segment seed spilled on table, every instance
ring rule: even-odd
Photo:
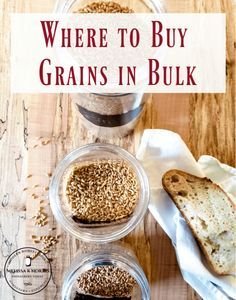
[[[32,199],[36,199],[40,197],[36,194],[34,193],[33,193],[31,195]]]
[[[35,226],[39,226],[40,227],[45,226],[48,222],[48,216],[46,212],[45,212],[43,207],[40,207],[37,212],[36,215],[35,215],[32,217],[35,221]]]
[[[136,175],[133,169],[127,165],[124,161],[118,160],[103,160],[99,161],[88,162],[82,165],[75,164],[68,177],[66,188],[66,194],[68,203],[72,212],[72,217],[75,222],[88,223],[111,222],[123,219],[128,217],[133,213],[138,199],[139,191],[139,187]]]
[[[40,236],[32,235],[31,237],[34,243],[37,244],[41,243],[43,246],[44,247],[40,250],[45,254],[48,253],[54,245],[58,243],[59,241],[60,236],[58,234],[57,236],[45,235]]]

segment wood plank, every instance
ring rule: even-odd
[[[179,132],[197,159],[202,154],[211,154],[228,164],[235,165],[235,62],[236,40],[235,29],[236,1],[224,0],[209,1],[205,0],[166,0],[167,12],[227,12],[227,93],[218,95],[212,94],[157,94],[150,98],[145,111],[134,133],[124,138],[109,140],[98,138],[84,128],[80,121],[68,95],[10,95],[9,32],[9,12],[51,12],[55,1],[40,0],[1,0],[0,5],[1,16],[0,47],[0,150],[2,154],[0,160],[0,170],[8,170],[0,173],[1,188],[0,193],[0,199],[2,206],[0,212],[0,260],[2,265],[10,253],[21,246],[33,245],[30,236],[34,234],[47,234],[49,228],[56,227],[56,233],[61,235],[61,241],[49,256],[53,258],[53,279],[45,290],[36,296],[40,299],[60,299],[60,290],[64,272],[68,267],[77,249],[85,245],[66,234],[55,221],[48,206],[45,208],[49,216],[50,223],[41,229],[35,228],[31,218],[36,212],[41,199],[48,203],[47,194],[44,189],[48,184],[49,179],[46,174],[53,171],[56,165],[64,155],[76,147],[95,141],[107,141],[122,146],[134,154],[137,150],[142,133],[145,128],[163,128]],[[177,264],[174,251],[170,241],[149,212],[143,221],[134,231],[121,241],[134,250],[150,282],[152,299],[161,299],[196,300],[201,298],[183,280]],[[0,298],[6,300],[23,298],[8,287],[3,278],[1,269],[0,283],[1,287]],[[42,146],[39,137],[50,140],[49,144]],[[34,200],[30,197],[32,193],[37,193],[40,197]],[[25,186],[30,187],[26,193],[21,192]],[[35,295],[24,299],[37,299]],[[34,184],[39,184],[39,188],[33,188]],[[28,174],[34,175],[27,179]]]

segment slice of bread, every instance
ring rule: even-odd
[[[226,274],[235,274],[236,268],[236,208],[234,203],[220,187],[207,178],[201,178],[179,170],[171,170],[164,174],[162,181],[163,186],[181,212],[192,231],[205,255],[206,258],[212,268],[216,273],[221,275]]]

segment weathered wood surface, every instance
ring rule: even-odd
[[[33,225],[31,218],[38,208],[38,200],[32,200],[31,195],[34,192],[43,196],[39,198],[47,200],[43,187],[48,185],[48,179],[45,174],[52,171],[60,159],[70,150],[97,139],[82,127],[68,95],[10,95],[10,59],[9,55],[10,43],[10,22],[9,13],[16,12],[51,12],[55,1],[43,0],[0,0],[1,19],[0,24],[0,146],[1,155],[0,162],[0,203],[1,207],[0,232],[1,288],[0,299],[9,300],[14,299],[19,300],[24,298],[10,289],[7,285],[2,274],[4,262],[10,253],[21,246],[32,245],[30,237],[33,234],[47,234],[47,228],[57,226],[57,234],[62,234],[61,241],[49,256],[53,257],[53,279],[45,290],[34,296],[25,298],[30,299],[59,299],[63,273],[67,268],[78,247],[82,244],[64,233],[52,217],[49,206],[46,209],[49,215],[50,224],[38,231]],[[197,159],[202,154],[212,154],[223,162],[235,166],[235,62],[236,34],[235,28],[236,2],[228,0],[177,0],[167,0],[166,5],[168,12],[227,12],[227,94],[194,94],[175,95],[165,94],[154,95],[152,100],[148,103],[146,111],[139,125],[133,134],[123,139],[115,139],[111,142],[121,145],[135,154],[143,129],[148,128],[165,128],[178,132],[183,138]],[[138,228],[124,239],[134,250],[150,282],[152,299],[161,299],[196,300],[201,298],[183,280],[178,267],[174,251],[170,241],[149,212]],[[40,145],[39,136],[51,141],[45,146]],[[29,191],[23,193],[22,189],[26,186],[30,187]],[[33,188],[33,184],[40,184],[39,188]],[[33,174],[32,178],[26,178],[28,174]]]

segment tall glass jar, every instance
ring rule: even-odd
[[[69,269],[65,275],[63,284],[62,289],[62,300],[74,300],[78,289],[77,280],[83,273],[96,267],[111,266],[117,267],[125,271],[135,279],[136,283],[134,286],[132,294],[130,299],[139,300],[150,300],[150,290],[148,282],[146,276],[132,251],[123,246],[115,244],[108,244],[98,246],[96,250],[87,249],[90,250],[84,253],[80,250],[77,254],[73,260],[71,265]]]
[[[130,133],[135,127],[144,107],[144,105],[148,97],[148,95],[141,92],[136,93],[114,94],[110,93],[104,94],[86,93],[80,94],[72,93],[71,97],[80,116],[82,123],[97,136],[114,137],[121,137]],[[159,13],[163,12],[163,8],[161,2],[157,0],[113,0],[122,6],[129,7],[136,13]],[[99,2],[99,0],[58,0],[55,9],[55,13],[73,13],[93,2]],[[110,0],[102,0],[102,2],[110,2]]]

